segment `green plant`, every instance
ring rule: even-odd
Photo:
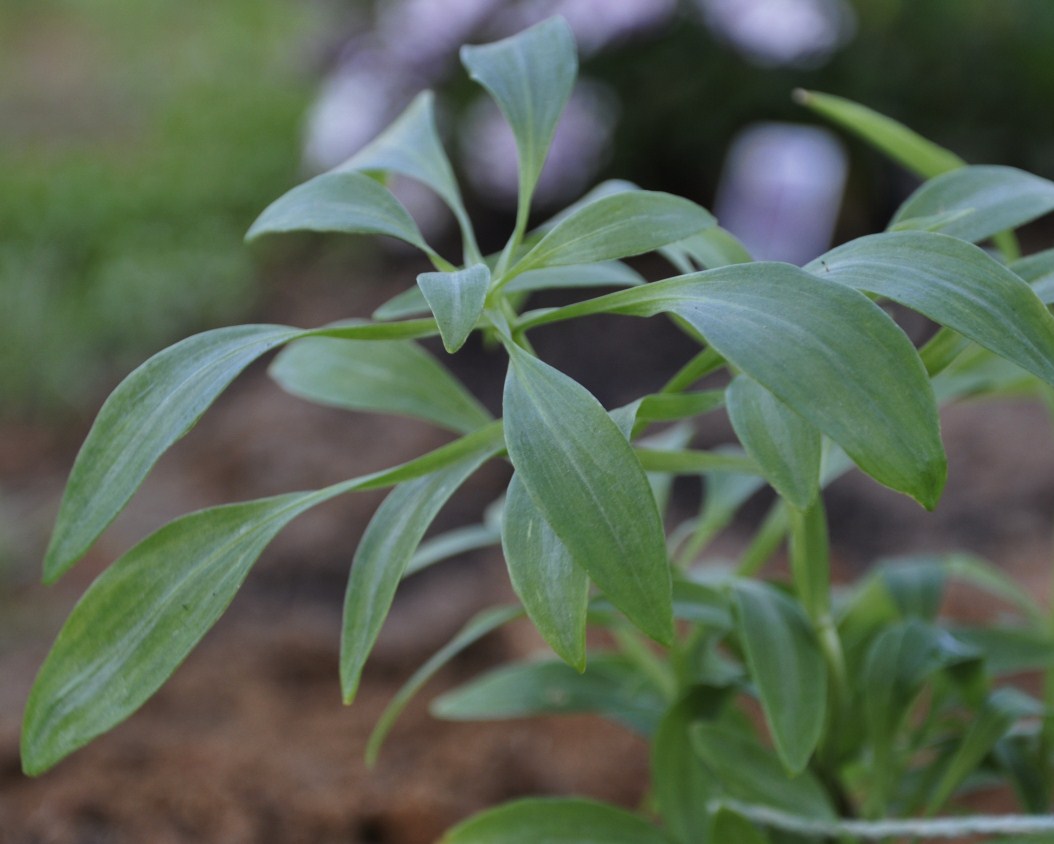
[[[24,770],[37,774],[125,718],[154,692],[224,610],[265,545],[287,522],[314,505],[355,490],[395,487],[373,518],[355,554],[346,594],[340,679],[348,703],[402,577],[467,548],[500,543],[521,606],[497,607],[474,619],[409,681],[379,723],[367,751],[371,760],[407,699],[451,656],[501,625],[526,613],[559,658],[506,666],[434,702],[440,718],[494,718],[556,712],[596,711],[652,738],[652,797],[639,815],[577,798],[519,802],[478,815],[449,832],[447,842],[774,842],[1052,832],[1050,809],[1054,624],[1050,614],[986,563],[961,554],[886,562],[852,589],[831,589],[823,487],[853,466],[931,509],[941,495],[947,466],[938,424],[938,403],[1011,391],[1050,395],[1054,377],[1054,249],[1018,259],[1012,229],[1054,209],[1054,183],[1007,167],[970,167],[897,124],[843,100],[809,93],[800,97],[931,179],[903,204],[886,232],[841,245],[803,268],[754,261],[700,206],[676,197],[610,182],[532,232],[527,230],[531,193],[576,71],[574,44],[564,24],[555,18],[503,42],[463,50],[463,63],[500,105],[518,140],[521,190],[516,227],[499,256],[481,255],[434,127],[431,98],[423,93],[389,130],[345,165],[295,189],[263,211],[248,237],[302,229],[388,235],[418,246],[436,267],[367,320],[304,330],[271,324],[225,328],[189,338],[154,357],[126,379],[104,406],[75,464],[44,565],[49,582],[71,567],[124,505],[155,462],[251,360],[284,345],[270,372],[291,393],[346,408],[420,416],[460,435],[446,446],[393,468],[328,487],[205,510],[176,520],[140,543],[99,577],[69,617],[30,694],[23,735]],[[664,315],[703,346],[661,390],[609,412],[581,386],[532,354],[530,331],[590,314]],[[503,420],[495,420],[413,340],[438,334],[451,354],[479,329],[508,355]],[[421,542],[440,507],[484,462],[507,457],[515,471],[503,500],[483,525]],[[435,252],[383,184],[389,172],[416,177],[446,200],[463,230],[464,262],[456,266]],[[709,542],[765,482],[779,495],[735,569],[704,562]],[[995,596],[1014,619],[994,627],[959,626],[939,616],[942,592],[952,578]],[[934,818],[956,798],[993,779],[1012,785],[1027,816]],[[663,514],[674,475],[702,476],[706,492],[698,516],[666,532]],[[692,419],[725,408],[741,447],[704,451],[689,448]],[[625,288],[554,309],[522,310],[529,293],[554,286],[582,290],[598,285]],[[917,350],[879,304],[899,302],[942,326]],[[646,284],[619,259],[658,249],[684,274]],[[788,536],[789,578],[785,584],[754,577]],[[1006,673],[1048,671],[1044,701],[1003,682]],[[612,647],[586,654],[586,624],[607,629]],[[723,370],[732,377],[725,387],[692,390],[702,377]],[[1002,259],[972,244],[991,238],[1001,244]]]

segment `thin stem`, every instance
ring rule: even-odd
[[[735,574],[740,577],[750,577],[756,575],[775,552],[784,539],[787,529],[788,516],[786,505],[778,499],[770,509],[750,544],[741,557]]]

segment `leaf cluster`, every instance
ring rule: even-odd
[[[105,404],[74,466],[44,566],[51,581],[75,563],[128,501],[153,465],[248,364],[282,346],[270,370],[279,386],[306,399],[353,410],[413,415],[458,434],[449,444],[399,466],[328,487],[200,511],[177,520],[141,542],[99,577],[73,611],[33,686],[23,734],[24,769],[37,774],[125,718],[156,690],[223,611],[271,537],[307,508],[353,491],[390,487],[354,555],[344,606],[340,679],[345,701],[355,698],[363,668],[403,577],[468,549],[500,544],[519,606],[495,608],[474,619],[411,678],[380,721],[367,751],[371,761],[408,698],[453,655],[502,625],[526,614],[556,656],[502,667],[434,701],[439,718],[476,719],[573,712],[598,712],[651,739],[651,799],[641,816],[582,800],[526,801],[487,812],[451,830],[446,841],[668,842],[816,840],[868,836],[892,818],[929,818],[968,790],[997,779],[1013,786],[1026,813],[1049,811],[1052,739],[1050,704],[1004,683],[1007,673],[1054,671],[1054,628],[1046,611],[984,562],[961,555],[886,561],[848,591],[832,590],[822,488],[852,468],[932,509],[948,472],[937,414],[941,403],[1010,391],[1047,395],[1054,383],[1053,251],[1020,259],[1010,230],[1054,209],[1054,183],[1008,167],[971,167],[880,115],[836,98],[802,93],[805,103],[857,132],[930,179],[899,208],[887,231],[839,246],[805,267],[754,261],[706,210],[684,199],[618,182],[602,185],[552,220],[530,229],[531,196],[576,71],[574,44],[565,23],[554,18],[503,42],[463,50],[465,68],[496,100],[517,138],[521,192],[515,228],[500,254],[481,254],[435,126],[432,97],[423,93],[384,134],[348,162],[277,199],[254,223],[249,238],[302,229],[389,236],[418,247],[436,268],[365,320],[305,330],[282,326],[242,326],[198,334],[152,358],[129,376]],[[701,350],[659,391],[612,410],[533,352],[532,330],[596,314],[663,317],[698,341]],[[417,340],[438,335],[451,355],[478,330],[508,357],[502,420],[491,416]],[[429,185],[450,207],[462,227],[463,253],[457,262],[437,253],[384,184],[392,173]],[[441,507],[486,461],[511,463],[513,478],[480,526],[423,539]],[[708,545],[753,494],[767,484],[778,493],[770,512],[735,567],[708,562]],[[994,627],[957,626],[938,612],[952,579],[993,595],[1007,606],[1007,620]],[[699,477],[705,490],[700,511],[683,525],[667,524],[670,483],[674,476]],[[691,448],[692,421],[725,409],[739,444],[712,452]],[[918,350],[882,306],[889,301],[908,307],[940,326]],[[646,284],[622,259],[647,252],[664,254],[678,275]],[[555,287],[577,290],[582,298],[556,309],[528,309],[530,292]],[[755,576],[786,539],[790,566],[786,583]],[[608,649],[586,650],[588,625],[608,630]],[[724,370],[727,387],[698,389],[700,378]],[[976,246],[992,238],[1002,251]]]

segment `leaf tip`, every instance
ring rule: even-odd
[[[794,89],[791,94],[792,101],[798,105],[807,106],[811,105],[814,98],[813,93],[805,89],[799,87]]]

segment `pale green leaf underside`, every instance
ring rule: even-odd
[[[1054,210],[1054,182],[1011,167],[991,165],[960,167],[925,183],[903,203],[894,216],[891,225],[897,225],[913,219],[950,215],[938,230],[944,234],[976,242],[1027,223]],[[954,212],[970,212],[960,216]]]
[[[484,441],[477,451],[452,466],[401,485],[391,492],[373,516],[355,552],[345,596],[342,627],[340,669],[342,693],[345,703],[350,703],[356,694],[364,665],[381,629],[406,568],[432,521],[449,498],[480,465],[495,454],[498,448]]]
[[[671,586],[662,522],[646,477],[626,438],[596,399],[575,381],[516,347],[510,346],[511,361],[504,392],[506,441],[510,457],[524,486],[574,560],[625,614],[654,639],[668,642],[672,635]]]
[[[286,392],[316,403],[350,410],[397,414],[420,418],[459,433],[468,433],[491,421],[489,414],[429,353],[411,341],[368,341],[325,338],[307,338],[292,343],[278,355],[268,372]]]
[[[563,219],[545,235],[517,265],[518,270],[599,262],[646,253],[697,234],[717,224],[709,212],[688,200],[666,193],[636,190],[628,190],[606,196],[584,205],[575,213]]]
[[[636,814],[594,801],[566,798],[541,798],[520,800],[477,814],[448,831],[439,844],[672,844],[672,840],[665,833]]]
[[[755,381],[741,374],[727,387],[726,398],[729,418],[738,438],[748,453],[760,467],[773,487],[797,509],[806,511],[818,495],[821,457],[821,436],[818,430]]]
[[[929,179],[967,164],[960,157],[919,135],[899,122],[852,101],[840,97],[816,92],[799,90],[795,92],[796,100],[836,124],[858,135],[870,144],[924,179]]]
[[[249,229],[245,239],[252,240],[264,235],[297,231],[333,232],[384,235],[405,241],[427,253],[432,253],[411,216],[386,187],[364,173],[349,171],[322,174],[294,188],[268,206]]]
[[[483,264],[477,264],[462,270],[451,272],[430,272],[420,274],[417,279],[418,285],[437,322],[446,352],[453,354],[463,345],[482,314],[491,278],[489,268]]]
[[[576,565],[567,549],[549,526],[541,512],[520,481],[518,475],[514,475],[509,485],[503,514],[502,543],[511,582],[529,617],[556,654],[581,672],[586,664],[585,636],[590,583],[585,572]]]
[[[808,265],[807,269],[821,277],[892,299],[963,335],[1054,385],[1054,318],[1026,282],[977,247],[947,235],[917,232],[876,234],[856,240],[835,249]]]
[[[562,18],[551,18],[512,37],[486,45],[462,47],[460,54],[462,62],[472,78],[487,89],[498,105],[512,129],[519,154],[521,204],[529,203],[546,158],[561,113],[570,95],[577,73],[577,58],[573,34]]]
[[[825,663],[807,619],[798,605],[767,585],[742,581],[735,590],[739,635],[743,645],[752,678],[757,688],[778,755],[789,772],[796,775],[805,768],[821,737],[826,712],[827,690],[827,675]]]
[[[732,266],[644,285],[545,313],[526,321],[529,327],[601,312],[650,317],[661,312],[675,313],[689,323],[728,361],[756,381],[841,446],[861,469],[883,484],[906,493],[930,508],[936,504],[946,477],[946,464],[933,395],[922,362],[904,334],[880,308],[856,291],[789,265],[759,262]]]

